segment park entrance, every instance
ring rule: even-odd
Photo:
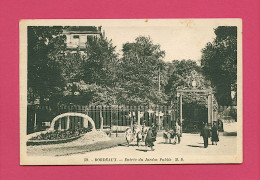
[[[201,97],[206,97],[207,104],[208,116],[207,123],[210,125],[212,125],[213,121],[217,121],[217,114],[218,106],[216,101],[214,97],[214,91],[210,89],[205,89],[201,90],[197,89],[180,89],[178,90],[177,91],[177,98],[178,106],[177,104],[178,110],[178,118],[181,126],[182,128],[183,122],[183,96],[193,94],[195,95],[196,94],[200,96]]]

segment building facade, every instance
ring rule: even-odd
[[[63,31],[63,34],[66,35],[66,41],[67,49],[74,50],[82,50],[86,49],[86,42],[89,40],[94,38],[95,37],[100,37],[102,34],[101,30],[101,26],[98,27],[94,26],[68,26],[70,27],[65,27]]]

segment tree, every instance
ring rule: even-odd
[[[102,35],[101,37],[96,37],[88,38],[88,40],[86,46],[85,59],[82,65],[82,80],[89,84],[93,84],[94,83],[101,86],[112,86],[114,85],[116,66],[118,58],[118,54],[114,51],[116,47],[112,45],[112,40],[108,40],[107,38]]]
[[[65,38],[62,34],[62,27],[36,26],[29,26],[28,29],[28,92],[30,92],[29,99],[30,100],[30,95],[33,95],[35,97],[40,98],[40,102],[43,103],[47,101],[54,103],[58,101],[58,99],[62,94],[62,88],[64,84],[63,78],[61,74],[60,61],[63,57],[65,46],[64,40]],[[31,99],[33,101],[35,99]]]
[[[195,61],[189,60],[183,60],[181,61],[175,60],[168,64],[168,71],[169,77],[170,77],[166,86],[165,85],[165,90],[166,94],[170,97],[169,99],[169,103],[173,100],[177,101],[177,97],[176,97],[178,88],[179,89],[193,89],[192,82],[195,81],[196,83],[196,89],[210,89],[211,87],[210,82],[206,80],[202,73],[202,71],[201,67],[197,65]],[[206,105],[206,103],[205,98],[204,98],[199,95],[195,93],[196,94],[187,94],[187,95],[183,97],[183,102],[186,103],[193,103],[202,105]]]
[[[98,85],[94,84],[88,84],[81,80],[82,81],[77,82],[67,83],[67,85],[65,88],[64,94],[64,98],[63,102],[67,104],[68,103],[70,103],[80,105],[93,105],[97,106],[102,105],[115,105],[114,103],[116,100],[116,96],[113,89],[108,87],[102,87]]]
[[[160,49],[160,45],[153,43],[150,37],[139,36],[135,40],[135,42],[130,43],[128,42],[123,45],[123,55],[120,61],[117,75],[119,88],[121,88],[121,95],[119,100],[120,104],[129,105],[157,105],[165,103],[166,97],[163,90],[159,92],[159,82],[158,76],[160,70],[161,82],[160,82],[163,86],[165,83],[165,72],[164,68],[165,64],[162,60],[165,56],[165,52]]]
[[[85,54],[80,52],[80,51],[73,52],[68,50],[68,51],[65,52],[64,58],[60,61],[62,71],[62,75],[66,83],[69,83],[78,82],[83,79],[82,74],[84,73],[84,69],[82,67],[85,61],[86,57],[86,55]]]
[[[209,42],[206,46],[202,51],[202,57],[201,61],[204,73],[207,78],[211,81],[213,86],[215,86],[216,90],[216,97],[220,105],[232,105],[231,91],[237,92],[237,87],[236,89],[237,83],[237,27],[229,26],[220,26],[214,30],[216,37],[213,42]]]
[[[65,88],[64,95],[64,102],[67,103],[79,104],[84,105],[88,104],[95,105],[112,105],[116,104],[116,88],[114,85],[115,83],[116,67],[118,59],[118,55],[115,51],[115,46],[113,46],[112,41],[103,36],[99,37],[88,37],[88,40],[86,44],[86,50],[83,52],[72,52],[74,53],[66,52],[66,62],[62,65],[63,69],[63,74],[66,80],[67,84]]]

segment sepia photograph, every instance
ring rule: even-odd
[[[19,28],[20,48],[19,54],[20,86],[20,165],[105,165],[128,164],[208,164],[243,163],[243,153],[242,70],[242,19],[232,19],[84,19],[55,19],[20,20]]]

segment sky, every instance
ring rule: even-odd
[[[146,27],[134,26],[127,27],[123,26],[103,26],[102,28],[105,32],[106,37],[112,40],[113,44],[118,47],[116,49],[118,53],[122,54],[122,45],[127,42],[134,42],[135,38],[141,35],[150,36],[154,44],[161,44],[161,50],[163,50],[167,53],[163,61],[170,62],[174,60],[190,59],[195,61],[200,65],[201,54],[202,56],[201,50],[205,47],[208,42],[212,42],[215,37],[214,30],[217,26],[216,25],[190,26],[182,25],[184,26],[150,26]]]

